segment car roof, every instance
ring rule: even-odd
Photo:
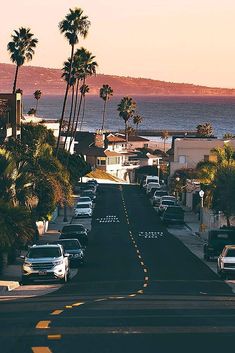
[[[60,247],[60,244],[41,244],[37,245],[39,244],[35,244],[30,247],[31,248],[41,248],[56,247]]]

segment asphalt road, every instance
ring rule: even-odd
[[[84,353],[132,353],[136,352],[151,353],[186,352],[222,352],[233,347],[235,335],[235,298],[230,288],[222,281],[202,262],[195,256],[177,239],[166,230],[143,193],[137,186],[121,186],[107,185],[100,188],[93,217],[87,263],[71,281],[56,292],[40,297],[0,303],[0,353],[51,353],[79,352]]]

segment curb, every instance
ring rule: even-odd
[[[0,293],[1,293],[14,290],[15,289],[20,286],[20,283],[17,281],[0,281]]]

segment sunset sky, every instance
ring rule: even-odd
[[[34,58],[30,65],[57,68],[61,68],[64,61],[68,58],[70,51],[69,45],[58,30],[58,24],[64,17],[70,8],[81,7],[92,23],[87,39],[79,42],[94,54],[99,65],[98,73],[149,78],[175,82],[181,82],[223,87],[235,87],[235,0],[96,0],[7,0],[3,0],[1,4],[0,19],[1,28],[0,33],[0,63],[10,63],[9,56],[6,48],[12,32],[21,26],[30,28],[39,41]]]

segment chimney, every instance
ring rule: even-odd
[[[100,148],[104,148],[104,134],[102,133],[95,133],[95,146]]]

